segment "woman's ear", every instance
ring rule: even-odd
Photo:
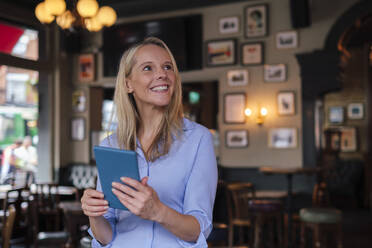
[[[127,79],[125,82],[127,89],[128,93],[133,93],[133,88],[131,87],[131,83],[130,79]]]

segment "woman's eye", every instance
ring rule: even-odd
[[[151,66],[146,66],[142,69],[145,71],[150,71],[151,70]]]
[[[166,70],[172,70],[173,69],[172,65],[165,65],[164,68]]]

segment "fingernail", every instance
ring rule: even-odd
[[[119,178],[123,181],[125,180],[125,177],[123,177]]]
[[[105,205],[104,209],[108,209],[110,207],[106,206]]]

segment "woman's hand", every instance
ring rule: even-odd
[[[103,193],[93,189],[85,189],[83,195],[81,199],[81,204],[84,214],[90,217],[96,217],[101,216],[107,212],[108,208],[108,202],[104,199],[104,195]]]
[[[122,177],[121,179],[125,184],[114,182],[112,184],[113,188],[112,189],[113,193],[117,196],[121,203],[127,207],[132,213],[144,219],[155,221],[160,221],[164,207],[164,206],[159,199],[157,194],[153,188],[147,185],[148,177],[143,178],[140,182],[136,180],[126,177]]]

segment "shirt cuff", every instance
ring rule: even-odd
[[[96,240],[94,236],[92,230],[91,232],[91,228],[88,229],[88,232],[93,239],[92,240],[91,244],[92,248],[108,248],[112,246],[112,241],[114,240],[116,231],[115,229],[115,225],[113,223],[109,222],[111,226],[113,234],[113,236],[111,242],[106,245],[103,245]]]
[[[210,233],[212,229],[212,224],[208,221],[206,216],[198,211],[193,211],[189,213],[186,213],[196,218],[200,226],[200,233],[196,242],[188,242],[181,239],[178,239],[179,244],[183,247],[192,248],[203,248],[208,247],[207,241],[206,240]]]

